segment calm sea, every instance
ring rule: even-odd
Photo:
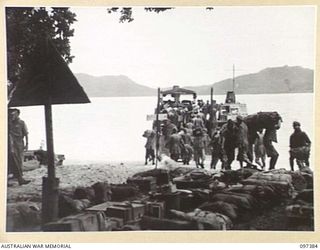
[[[56,153],[65,154],[66,159],[65,164],[96,162],[118,162],[139,161],[143,162],[144,158],[144,149],[145,139],[142,135],[144,130],[151,128],[152,122],[146,120],[146,115],[153,113],[157,102],[156,97],[115,97],[111,98],[91,98],[91,104],[61,105],[53,105],[53,121],[54,147]],[[308,93],[306,94],[279,94],[257,95],[237,95],[237,101],[247,103],[248,113],[250,114],[262,111],[275,111],[279,112],[283,119],[282,127],[278,132],[278,143],[274,145],[280,154],[278,166],[288,168],[288,153],[289,137],[292,132],[292,122],[296,120],[300,121],[302,125],[302,129],[306,131],[312,141],[314,133],[314,113],[313,94]],[[27,124],[29,131],[29,149],[38,149],[42,141],[45,141],[44,107],[39,106],[33,107],[25,107],[21,108],[21,117]],[[224,101],[225,96],[219,95],[214,97],[219,103]],[[205,100],[209,100],[210,96],[200,96],[199,98]],[[312,148],[312,157],[314,152]]]

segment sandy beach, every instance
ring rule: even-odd
[[[56,167],[56,176],[60,179],[60,183],[59,187],[61,191],[72,192],[77,187],[85,187],[90,186],[97,182],[106,181],[111,184],[118,184],[126,182],[127,178],[138,172],[154,168],[154,165],[145,165],[134,162],[129,163],[114,163],[110,164],[106,163],[100,163],[76,165],[64,165]],[[8,182],[9,185],[7,191],[7,202],[10,203],[20,201],[28,201],[41,202],[42,181],[42,177],[47,176],[47,166],[42,166],[33,170],[24,172],[24,178],[32,181],[28,185],[19,186],[15,180],[11,179]]]
[[[149,164],[145,166],[143,161],[103,162],[102,161],[92,162],[86,162],[62,165],[56,167],[56,177],[60,179],[59,189],[63,192],[71,192],[78,187],[87,187],[92,185],[97,182],[104,182],[106,181],[111,184],[120,184],[126,182],[127,178],[139,172],[149,170],[155,168],[155,165]],[[42,181],[42,177],[47,176],[47,166],[43,165],[32,170],[24,171],[24,178],[31,181],[28,185],[19,186],[16,180],[10,179],[8,180],[7,201],[9,203],[20,201],[28,201],[41,202]],[[170,166],[181,166],[195,168],[195,162],[192,160],[189,165],[184,165],[180,162],[175,162],[166,155],[163,160],[158,162],[158,168],[170,168]],[[211,171],[210,166],[211,156],[206,155],[205,166],[206,170]],[[289,165],[284,162],[279,162],[276,167],[276,169],[288,169]],[[232,169],[235,170],[239,169],[239,163],[235,160],[232,165]],[[221,170],[221,161],[217,165],[217,170]],[[268,167],[269,158],[266,162]]]

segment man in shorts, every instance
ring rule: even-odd
[[[23,185],[27,184],[31,181],[23,179],[23,170],[24,150],[28,150],[28,132],[27,127],[24,121],[19,118],[20,113],[20,109],[10,109],[8,113],[9,118],[8,123],[8,165],[9,169],[13,174],[14,178],[18,180],[19,185]]]

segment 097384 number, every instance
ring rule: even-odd
[[[316,244],[301,244],[299,245],[301,249],[314,249],[318,248],[318,245]]]

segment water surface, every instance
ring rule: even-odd
[[[146,120],[146,115],[153,113],[157,102],[156,97],[114,97],[110,98],[90,98],[91,104],[61,105],[53,105],[53,124],[54,144],[55,152],[65,154],[66,158],[65,163],[88,162],[110,162],[143,161],[145,140],[142,136],[144,130],[151,128],[152,122]],[[309,93],[302,94],[276,94],[254,95],[237,95],[237,101],[247,103],[248,113],[250,114],[262,111],[275,111],[279,112],[283,119],[282,127],[278,132],[278,143],[274,145],[280,154],[278,166],[289,168],[288,164],[289,136],[293,132],[292,123],[295,119],[302,123],[302,130],[306,131],[310,138],[313,142],[314,121],[313,94]],[[25,107],[21,108],[21,118],[27,123],[29,130],[29,149],[38,149],[41,143],[45,138],[44,107],[39,106],[33,107]],[[224,102],[225,96],[219,95],[214,97],[219,103]],[[200,96],[199,99],[208,100],[211,96]]]

